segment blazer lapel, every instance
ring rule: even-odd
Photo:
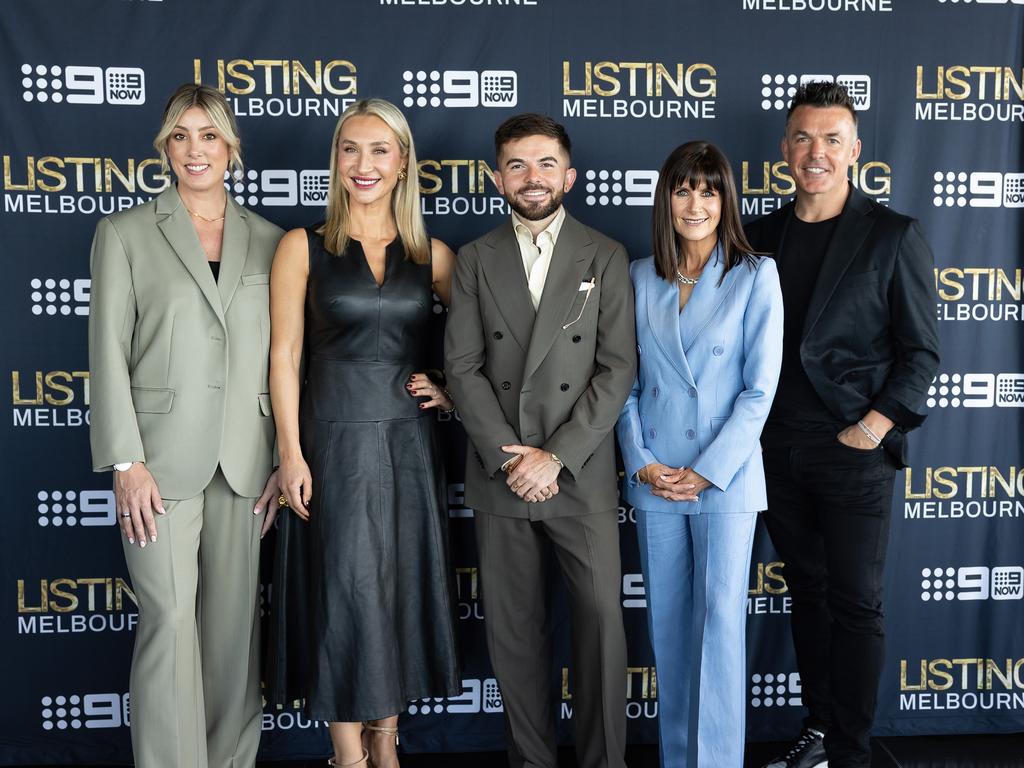
[[[648,320],[653,336],[664,354],[683,379],[693,387],[696,383],[683,350],[680,334],[679,319],[679,292],[675,280],[669,281],[660,278],[653,269],[648,274],[648,283],[646,292]]]
[[[221,266],[217,285],[222,306],[226,313],[237,286],[249,251],[249,229],[246,220],[248,212],[228,195],[221,251]]]
[[[157,224],[168,242],[199,287],[221,323],[226,325],[221,300],[215,280],[187,211],[180,198],[175,187],[172,186],[157,198],[156,213],[159,218]]]
[[[505,320],[512,335],[523,350],[528,349],[535,315],[518,244],[510,218],[506,224],[493,232],[485,241],[490,250],[485,256],[485,276],[499,311]]]
[[[557,239],[546,278],[543,292],[531,334],[524,372],[524,379],[529,377],[539,366],[549,351],[577,296],[581,279],[593,260],[596,248],[584,227],[567,213]]]
[[[870,209],[869,200],[851,185],[850,193],[827,249],[809,302],[801,339],[806,339],[817,322],[840,280],[857,254],[873,225],[873,221],[865,215]]]
[[[682,346],[684,353],[688,351],[697,337],[717,312],[729,294],[736,275],[736,269],[745,268],[742,264],[725,273],[724,257],[719,243],[710,257],[700,278],[682,312],[681,324]]]

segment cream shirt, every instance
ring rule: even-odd
[[[537,237],[535,241],[529,229],[513,211],[512,216],[514,228],[527,278],[532,303],[535,310],[539,307],[552,257],[558,236],[566,215],[564,207],[560,206],[553,220]]]

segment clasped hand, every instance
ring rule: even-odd
[[[508,465],[506,469],[507,475],[506,484],[518,496],[527,502],[536,503],[545,501],[558,494],[557,478],[562,466],[554,460],[550,452],[534,447],[518,445],[501,445],[501,450],[519,457]]]
[[[694,502],[698,500],[698,494],[702,491],[711,486],[710,482],[702,476],[688,467],[674,468],[658,463],[652,463],[642,468],[637,474],[638,479],[642,482],[651,486],[651,494],[672,501]]]

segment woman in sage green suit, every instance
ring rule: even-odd
[[[183,85],[170,97],[154,146],[177,180],[154,200],[99,221],[92,249],[89,336],[92,458],[95,471],[114,470],[114,489],[126,560],[140,611],[130,682],[133,753],[139,768],[237,768],[254,765],[260,736],[261,704],[258,671],[258,558],[260,534],[270,525],[277,503],[263,516],[262,511],[279,492],[273,466],[274,427],[268,393],[269,271],[282,230],[232,201],[222,182],[229,164],[240,167],[238,128],[223,95],[208,86]]]

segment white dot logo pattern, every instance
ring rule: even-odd
[[[930,408],[938,407],[942,408],[951,407],[961,407],[961,401],[963,376],[958,373],[951,374],[943,373],[933,379],[927,393],[926,405]]]
[[[49,101],[60,103],[65,99],[62,90],[64,86],[62,67],[56,65],[48,66],[43,64],[33,65],[25,62],[21,67],[23,92],[22,97],[24,101],[30,102],[34,101],[44,103]]]
[[[619,170],[587,170],[585,176],[586,180],[585,189],[587,195],[586,200],[587,205],[594,206],[621,205],[623,201],[622,194],[624,190],[623,179],[623,172]]]
[[[66,696],[59,695],[55,697],[43,696],[40,701],[41,705],[42,728],[47,731],[56,730],[79,729],[83,727],[82,719],[81,697],[77,695]]]
[[[784,673],[751,674],[750,705],[755,708],[766,708],[786,706],[801,706],[801,699],[799,695],[793,695],[799,693],[799,686],[794,679],[798,676]]]
[[[88,306],[74,306],[79,303],[75,297],[75,287],[72,281],[66,278],[32,278],[30,282],[31,294],[31,311],[33,315],[62,316],[78,315],[83,316],[88,314]]]
[[[955,598],[954,588],[956,584],[955,578],[956,570],[950,566],[946,568],[923,568],[921,572],[922,579],[921,586],[922,590],[921,595],[922,602],[933,601],[940,602],[944,600],[950,601]]]
[[[64,526],[73,527],[78,524],[77,514],[79,510],[77,495],[75,491],[55,491],[38,491],[37,496],[37,503],[36,510],[38,514],[37,522],[40,527],[59,527]]]
[[[233,172],[225,172],[225,186],[240,205],[254,206],[259,204],[259,198],[260,186],[258,181],[259,175],[257,171],[251,169],[247,171],[237,170]]]
[[[761,79],[762,86],[761,91],[761,108],[766,111],[787,109],[799,85],[799,77],[794,74],[762,74]]]
[[[967,195],[968,191],[968,176],[967,172],[941,171],[936,171],[933,176],[934,183],[933,188],[933,205],[937,207],[965,207],[968,203]]]
[[[444,699],[440,698],[429,698],[416,701],[410,703],[407,710],[410,715],[415,715],[442,714],[445,710]]]
[[[403,88],[403,105],[408,108],[413,106],[424,107],[429,106],[438,108],[441,104],[441,73],[435,70],[428,73],[422,70],[415,72],[407,70],[403,74],[404,83]]]

